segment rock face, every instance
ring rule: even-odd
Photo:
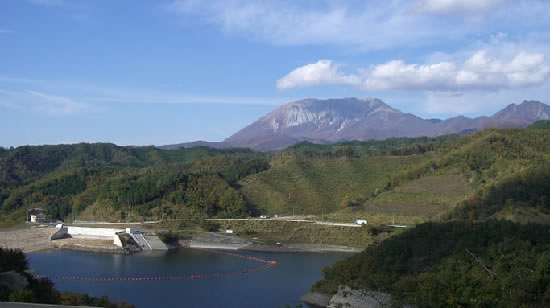
[[[327,307],[332,297],[328,295],[323,294],[314,292],[310,292],[300,298],[301,301],[310,305],[313,305],[319,307]]]
[[[385,293],[372,291],[360,290],[354,290],[347,286],[339,286],[338,291],[331,299],[329,303],[328,308],[337,308],[341,307],[356,308],[375,308],[388,307],[390,303],[391,299],[390,295]]]
[[[182,146],[186,147],[204,145],[218,148],[233,147],[245,147],[261,151],[278,150],[305,140],[316,143],[332,143],[340,141],[377,139],[385,139],[391,137],[406,137],[435,136],[455,133],[463,135],[482,129],[489,128],[515,127],[524,128],[536,121],[550,119],[550,106],[537,101],[525,101],[518,105],[512,104],[491,116],[472,118],[461,116],[454,117],[443,121],[438,119],[423,119],[411,114],[405,113],[393,108],[376,98],[344,98],[323,100],[315,99],[307,99],[289,103],[278,108],[249,125],[222,142],[199,142],[160,147],[167,149],[173,149]]]
[[[318,307],[337,308],[374,308],[389,307],[391,300],[391,296],[388,294],[380,292],[363,290],[354,290],[347,286],[340,285],[336,294],[331,297],[331,296],[319,293],[311,292],[301,297],[300,300],[305,303]]]

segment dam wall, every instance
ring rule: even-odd
[[[117,232],[125,232],[125,229],[105,228],[97,228],[83,227],[67,226],[67,233],[71,236],[76,236],[98,238],[111,238],[111,239],[115,236]]]
[[[126,231],[124,229],[106,228],[93,228],[87,227],[65,226],[59,224],[57,226],[58,230],[51,236],[50,240],[54,240],[61,239],[69,237],[81,237],[95,239],[112,239],[115,245],[121,247],[123,246],[119,236],[117,233]]]

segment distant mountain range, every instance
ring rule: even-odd
[[[307,99],[289,103],[278,108],[244,128],[222,142],[211,142],[201,141],[164,146],[160,148],[169,149],[175,149],[180,147],[207,146],[216,148],[239,147],[245,147],[262,151],[278,150],[303,141],[308,141],[316,143],[331,143],[343,141],[356,140],[384,139],[392,137],[406,137],[435,136],[454,133],[459,134],[466,134],[487,128],[517,127],[524,128],[538,120],[550,120],[550,107],[538,101],[524,101],[519,105],[511,104],[500,111],[489,117],[484,116],[473,118],[458,116],[446,120],[432,119],[423,119],[412,114],[402,112],[389,106],[379,99],[364,98],[320,99]]]

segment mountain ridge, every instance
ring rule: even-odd
[[[378,140],[393,137],[430,137],[448,134],[467,134],[481,129],[510,127],[525,128],[538,120],[546,120],[550,118],[550,106],[534,100],[525,100],[519,104],[510,104],[493,115],[470,118],[461,115],[444,120],[436,119],[424,119],[410,113],[404,113],[394,108],[377,98],[359,98],[350,97],[344,98],[320,99],[310,98],[288,103],[277,108],[240,130],[221,142],[206,142],[202,141],[163,146],[159,148],[174,149],[179,147],[208,146],[216,148],[240,147],[263,151],[279,150],[297,143],[305,141],[321,144],[355,140],[363,141],[374,139]]]

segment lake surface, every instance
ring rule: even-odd
[[[269,260],[275,260],[278,265],[265,269],[247,273],[211,278],[181,280],[123,281],[53,280],[59,290],[65,290],[97,296],[107,295],[112,300],[130,302],[138,307],[281,307],[300,304],[299,297],[308,292],[312,284],[321,279],[321,269],[351,255],[346,253],[282,253],[238,252],[238,254]],[[146,252],[135,254],[105,254],[63,251],[52,251],[28,254],[29,266],[43,275],[52,276],[121,277],[144,277],[202,275],[217,273],[236,272],[261,266],[262,263],[226,255],[187,249],[179,249],[165,252]]]

